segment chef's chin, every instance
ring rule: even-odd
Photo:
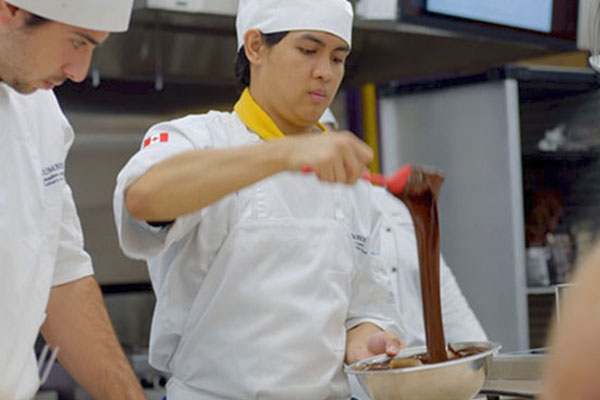
[[[11,82],[9,81],[5,82],[6,84],[16,91],[21,94],[30,94],[41,88],[31,84],[23,82],[23,81],[16,80]]]
[[[327,107],[325,104],[322,104],[317,106],[313,105],[305,110],[304,115],[308,121],[309,120],[310,120],[312,124],[313,124],[320,120],[321,117],[325,111]]]

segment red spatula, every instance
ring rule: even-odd
[[[406,165],[398,169],[393,175],[392,174],[389,178],[382,174],[368,171],[363,172],[362,179],[366,180],[376,185],[382,186],[386,187],[388,191],[396,196],[403,192],[404,189],[412,172],[412,168],[410,165]],[[300,168],[302,173],[309,173],[314,172],[309,166]]]

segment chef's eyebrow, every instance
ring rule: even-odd
[[[326,43],[317,37],[309,33],[308,33],[301,35],[300,39],[308,40],[313,42],[321,46],[321,47],[325,47]],[[335,47],[335,51],[340,51],[349,52],[350,50],[349,46],[340,46],[336,48]]]
[[[95,46],[99,46],[101,43],[89,35],[86,34],[82,32],[76,31],[72,31],[72,33],[84,39],[90,43]]]

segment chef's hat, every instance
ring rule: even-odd
[[[133,0],[8,0],[9,3],[36,15],[55,21],[87,29],[109,32],[122,32],[128,29],[129,21],[133,5]]]
[[[244,45],[244,36],[248,30],[256,28],[265,34],[280,32],[300,30],[311,30],[322,31],[336,35],[351,45],[353,13],[351,4],[346,0],[240,0],[238,10],[236,22],[238,45],[238,50]]]

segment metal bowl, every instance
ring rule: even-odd
[[[368,371],[357,369],[366,365],[387,360],[389,357],[385,355],[376,356],[350,365],[345,368],[346,373],[355,375],[363,388],[374,400],[465,400],[472,399],[480,390],[485,380],[491,359],[499,350],[501,345],[491,342],[460,342],[451,344],[454,349],[460,350],[475,346],[487,349],[483,352],[469,356],[439,363],[406,368],[381,371]],[[395,358],[404,358],[426,353],[426,347],[414,347],[401,350]]]

